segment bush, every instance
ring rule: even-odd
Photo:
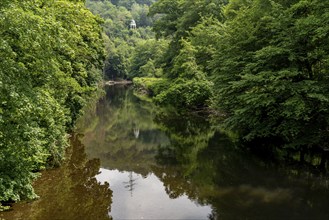
[[[133,83],[135,88],[140,91],[144,91],[145,92],[151,96],[155,96],[165,89],[167,86],[168,88],[168,80],[162,78],[144,77],[137,77],[133,79]]]
[[[162,90],[162,92],[158,95],[154,99],[157,104],[166,105],[172,105],[179,108],[183,107],[186,108],[195,108],[204,107],[212,95],[212,85],[209,81],[203,80],[194,80],[196,79],[188,80],[179,79],[173,82],[167,90]]]

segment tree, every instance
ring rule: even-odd
[[[139,27],[143,27],[152,26],[152,18],[148,16],[149,11],[149,7],[146,5],[133,4],[132,6],[131,13],[132,17],[136,22],[138,26]]]
[[[63,158],[67,142],[66,132],[71,129],[85,101],[97,87],[100,73],[97,69],[102,68],[102,61],[104,57],[100,25],[100,21],[87,10],[82,1],[52,1],[38,0],[36,1],[13,1],[7,5],[2,5],[0,19],[1,28],[0,53],[0,146],[0,202],[8,202],[36,198],[31,183],[38,175],[37,171],[49,166],[54,166],[59,164]],[[0,209],[4,208],[0,204]]]
[[[159,77],[157,73],[161,72],[161,59],[164,52],[168,46],[168,42],[165,40],[159,40],[151,39],[149,40],[141,41],[137,44],[133,53],[131,57],[131,64],[129,73],[129,77],[133,78],[134,77],[151,76],[155,77]],[[150,72],[151,68],[153,70]]]
[[[157,38],[162,37],[166,37],[170,39],[170,45],[165,55],[164,61],[169,72],[172,70],[173,60],[178,54],[182,46],[180,43],[182,38],[185,39],[187,38],[190,32],[197,24],[201,22],[202,18],[207,17],[212,17],[222,21],[222,8],[226,1],[222,0],[182,0],[176,1],[164,0],[159,0],[150,7],[150,16],[160,15],[160,18],[154,22],[153,29],[155,31]]]
[[[105,74],[106,79],[120,79],[130,77],[131,75],[129,71],[131,68],[131,58],[135,47],[142,41],[154,38],[154,33],[152,33],[150,26],[154,20],[147,16],[149,8],[149,5],[141,5],[144,1],[141,1],[136,2],[135,0],[129,1],[111,1],[108,0],[104,1],[86,1],[87,5],[93,13],[97,14],[104,19],[103,27],[107,37],[106,57]],[[129,28],[129,24],[132,19],[136,20],[137,24],[137,29],[131,30]],[[146,4],[148,2],[153,2],[151,1],[145,1]]]
[[[214,58],[211,62],[216,79],[217,97],[216,106],[228,113],[228,117],[225,122],[225,127],[233,130],[237,130],[245,140],[252,140],[261,138],[281,140],[288,147],[305,150],[315,147],[328,148],[328,113],[329,95],[327,86],[328,46],[328,36],[329,32],[327,26],[329,16],[327,12],[329,5],[326,1],[253,1],[242,7],[231,16],[231,12],[227,11],[230,17],[222,28],[222,34],[218,40],[218,49]]]
[[[160,0],[150,6],[150,16],[158,15],[159,19],[155,20],[153,28],[158,38],[163,37],[170,40],[169,46],[164,54],[162,59],[165,76],[171,80],[171,85],[168,90],[161,93],[155,98],[158,103],[173,104],[180,108],[193,108],[205,106],[212,94],[212,84],[206,78],[210,71],[207,67],[207,61],[213,53],[209,42],[202,42],[202,38],[208,34],[200,32],[205,30],[210,31],[206,26],[211,24],[211,20],[215,23],[223,19],[222,8],[226,2],[221,0],[209,0],[205,1],[197,0],[190,1],[184,0],[176,1]]]

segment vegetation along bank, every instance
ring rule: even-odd
[[[84,5],[84,1],[74,0],[34,0],[28,1],[14,0],[1,0],[0,6],[0,104],[0,210],[7,209],[6,204],[24,199],[34,199],[36,196],[32,187],[32,182],[38,175],[37,171],[60,164],[64,156],[65,149],[68,144],[67,134],[73,127],[75,121],[86,101],[97,88],[101,77],[101,72],[104,55],[103,43],[100,24],[101,20],[90,12]]]
[[[206,108],[225,113],[225,120],[217,123],[223,130],[235,133],[246,146],[256,146],[270,149],[278,157],[295,159],[321,169],[328,170],[329,138],[329,1],[313,0],[123,0],[45,0],[17,1],[2,0],[0,4],[0,54],[0,200],[4,205],[9,202],[36,198],[31,183],[38,176],[36,171],[61,163],[67,143],[66,133],[72,129],[81,109],[96,88],[103,75],[106,80],[132,80],[137,88],[151,96],[153,101],[161,106],[172,106],[179,110],[197,110]]]

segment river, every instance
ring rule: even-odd
[[[122,86],[107,86],[106,95],[100,99],[97,105],[90,107],[78,122],[76,131],[71,138],[71,146],[68,150],[66,162],[59,168],[45,171],[35,183],[35,190],[40,197],[37,201],[23,202],[14,205],[12,210],[0,214],[0,219],[44,220],[133,219],[184,219],[188,220],[237,219],[329,219],[329,183],[328,176],[321,174],[316,175],[299,168],[279,165],[273,162],[263,160],[241,148],[226,134],[220,131],[216,125],[206,116],[198,114],[177,114],[172,111],[160,110],[142,97],[135,95],[132,87]]]

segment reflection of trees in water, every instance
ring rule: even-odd
[[[179,161],[184,168],[184,175],[188,175],[189,173],[193,171],[195,162],[197,158],[198,153],[208,146],[208,143],[211,137],[214,135],[215,129],[213,129],[209,121],[205,117],[197,115],[183,114],[179,114],[172,112],[160,112],[155,119],[159,126],[165,133],[169,138],[171,142],[167,145],[163,145],[158,148],[158,155],[156,158],[158,163],[162,164],[175,163],[175,160]]]
[[[133,178],[133,172],[129,172],[129,176],[128,174],[129,180],[127,182],[123,182],[125,188],[129,191],[130,191],[131,195],[132,198],[133,195],[133,191],[135,188],[136,183],[137,185],[136,180],[139,178]]]
[[[170,144],[160,147],[156,157],[158,165],[153,167],[153,171],[164,184],[167,193],[172,199],[184,195],[200,204],[212,205],[213,211],[207,218],[212,219],[239,219],[243,218],[252,219],[301,219],[310,218],[327,219],[329,215],[326,207],[329,202],[329,187],[323,184],[328,182],[328,177],[315,177],[305,173],[300,176],[290,167],[283,167],[270,161],[261,160],[242,149],[235,147],[226,135],[214,131],[207,120],[193,117],[172,115],[167,113],[159,116],[156,120],[170,138]]]
[[[129,171],[133,170],[145,176],[150,172],[150,165],[154,164],[154,157],[158,145],[167,142],[166,136],[158,130],[153,119],[154,109],[152,103],[146,102],[133,95],[132,88],[128,88],[121,86],[106,87],[106,96],[99,101],[96,110],[96,117],[94,113],[88,114],[80,120],[82,125],[87,125],[82,121],[86,120],[90,123],[82,131],[85,135],[82,140],[87,147],[86,150],[91,157],[101,159],[103,167],[121,170]],[[89,119],[89,115],[93,115],[94,121]]]
[[[100,167],[100,162],[98,159],[88,160],[84,151],[84,147],[80,142],[76,134],[71,139],[71,145],[73,146],[68,149],[66,162],[60,168],[44,172],[41,178],[36,182],[35,187],[36,191],[41,198],[29,204],[21,204],[14,207],[14,211],[7,219],[51,219],[90,220],[96,219],[103,220],[107,220],[111,219],[109,213],[112,201],[112,192],[107,184],[101,185],[94,176],[98,174]]]
[[[247,152],[235,146],[226,135],[216,131],[212,124],[207,118],[196,115],[180,115],[165,111],[155,114],[153,106],[132,96],[131,90],[112,87],[108,90],[107,97],[101,100],[97,108],[97,115],[86,129],[86,135],[83,140],[91,150],[92,157],[100,157],[104,167],[136,172],[145,176],[152,171],[164,184],[167,193],[172,199],[185,195],[199,204],[212,205],[213,213],[209,215],[209,219],[301,219],[310,218],[329,219],[326,203],[329,204],[328,186],[324,186],[327,177],[320,177],[318,183],[313,175],[302,170],[277,165],[269,161],[260,160]],[[127,182],[128,189],[133,189],[135,181]],[[138,128],[140,132],[137,140],[133,131]]]

